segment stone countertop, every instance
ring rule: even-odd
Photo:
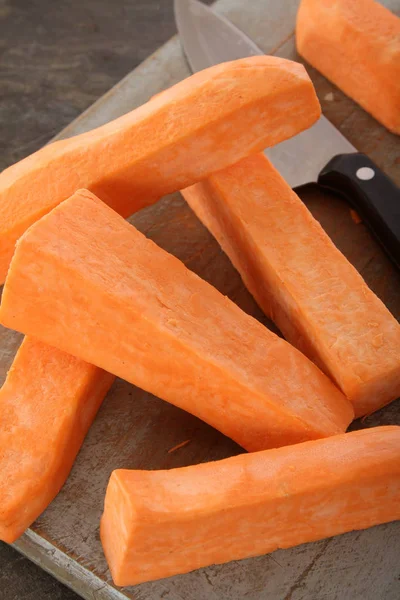
[[[57,3],[52,0],[0,0],[0,99],[0,170],[23,158],[39,148],[166,41],[176,32],[172,8],[173,0],[73,0]],[[22,600],[36,598],[43,600],[74,600],[79,597],[5,544],[0,542],[0,600]]]
[[[0,169],[4,168],[38,149],[175,33],[175,27],[172,8],[173,0],[70,0],[66,2],[54,2],[50,0],[0,0],[1,51],[0,82],[1,95],[0,114],[1,129],[0,142]]]

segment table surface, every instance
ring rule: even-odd
[[[75,0],[67,5],[55,6],[47,0],[37,0],[33,3],[21,0],[9,8],[0,6],[0,15],[5,33],[2,37],[4,46],[1,88],[6,100],[3,104],[1,118],[4,130],[0,143],[4,145],[1,166],[6,166],[32,152],[43,144],[174,33],[172,1],[117,1],[88,0],[79,3]],[[0,598],[30,598],[36,595],[41,598],[78,598],[3,545],[0,549]],[[380,255],[364,265],[365,255],[359,252],[361,242],[366,244],[367,252],[372,248],[361,227],[357,234],[356,253],[344,243],[343,251],[350,256],[376,292],[388,299],[389,294],[379,288],[382,278],[368,271],[368,266],[386,268]],[[369,125],[368,117],[365,128],[359,126],[360,112],[355,119],[350,115],[346,120],[346,133],[357,146],[357,136],[364,132],[363,145],[359,147],[371,154],[375,149],[382,161],[383,155],[379,151],[380,139],[386,134]],[[324,225],[335,240],[335,231],[328,230],[332,221],[326,211],[319,216],[327,221]],[[302,576],[290,593],[291,598],[295,590],[303,586]],[[380,165],[389,170],[395,167],[392,163]],[[376,535],[385,535],[386,529],[381,528]],[[343,110],[349,107],[346,101],[340,105]],[[373,132],[373,136],[365,137],[368,131]],[[385,545],[382,539],[379,547],[384,549]]]
[[[68,4],[48,0],[25,0],[9,3],[0,0],[1,53],[0,74],[1,101],[0,106],[0,170],[32,153],[43,145],[123,77],[171,37],[176,31],[171,0],[69,0]],[[0,600],[22,600],[34,598],[57,600],[77,600],[78,596],[4,543],[0,543]]]

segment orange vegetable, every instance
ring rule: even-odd
[[[101,540],[114,582],[122,587],[187,572],[202,567],[258,555],[351,531],[363,529],[400,518],[400,426],[373,428],[277,449],[237,456],[220,461],[164,471],[117,470],[112,473],[107,489],[101,525]]]
[[[298,51],[305,59],[392,132],[400,134],[400,19],[379,3],[372,0],[302,0],[298,11],[296,33]]]
[[[62,352],[26,337],[19,349],[0,393],[0,539],[11,543],[23,533],[55,497],[64,483],[87,432],[103,399],[114,379],[112,375]]]
[[[219,65],[196,74],[167,90],[132,112],[93,131],[47,146],[3,172],[0,177],[0,283],[4,281],[15,243],[26,228],[81,187],[86,187],[99,194],[113,208],[125,217],[165,195],[202,179],[214,171],[225,167],[254,152],[275,144],[311,126],[320,115],[320,107],[311,82],[303,66],[290,61],[269,56],[259,56]]]
[[[358,213],[355,210],[351,209],[350,210],[350,215],[352,219],[355,224],[359,224],[362,223],[362,220]]]
[[[322,372],[298,351],[239,309],[235,304],[189,270],[177,259],[158,247],[88,191],[82,189],[31,227],[19,240],[8,274],[3,293],[0,317],[1,322],[102,368],[188,411],[214,426],[250,451],[336,434],[344,430],[354,416],[351,405]]]
[[[183,195],[200,219],[217,239],[240,273],[244,282],[264,312],[275,321],[285,338],[315,362],[332,378],[353,404],[356,416],[370,413],[400,396],[400,326],[384,305],[367,286],[361,276],[334,245],[316,220],[264,155],[257,154],[183,191]]]

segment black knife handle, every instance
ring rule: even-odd
[[[357,212],[394,262],[400,269],[400,189],[365,155],[360,153],[338,155],[332,158],[322,170],[318,179],[319,184],[336,192],[345,197],[349,203]]]

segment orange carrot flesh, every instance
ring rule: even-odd
[[[344,431],[353,417],[352,407],[342,394],[318,368],[298,351],[238,308],[235,304],[189,270],[177,259],[158,247],[88,191],[82,189],[31,227],[19,240],[3,292],[0,319],[3,324],[30,335],[116,375],[192,413],[218,429],[249,450],[257,450],[335,434]]]
[[[320,116],[320,107],[312,84],[303,66],[295,62],[268,56],[244,59],[219,65],[196,74],[165,91],[134,111],[93,131],[49,145],[4,171],[0,176],[0,282],[4,281],[15,243],[26,228],[80,188],[85,187],[100,195],[114,209],[125,217],[154,202],[164,195],[190,185],[254,152],[273,145],[311,126]]]
[[[400,135],[400,19],[379,3],[373,0],[302,0],[297,17],[296,36],[298,52],[313,66],[391,131]]]
[[[258,154],[244,160],[183,191],[183,196],[200,219],[216,238],[242,276],[244,282],[262,309],[279,327],[286,339],[317,364],[331,377],[353,404],[357,417],[374,411],[400,396],[400,326],[384,305],[367,286],[360,275],[335,246],[308,210],[264,155]]]
[[[101,403],[115,378],[110,374],[31,338],[25,338],[19,349],[0,393],[0,539],[9,543],[15,541],[32,523],[55,497],[66,480],[79,449]]]
[[[117,470],[112,473],[107,489],[101,525],[101,540],[114,582],[119,586],[131,585],[187,572],[202,567],[258,555],[351,531],[363,529],[400,518],[400,427],[388,426],[359,431],[288,447],[232,457],[224,460],[164,471],[141,471]]]

